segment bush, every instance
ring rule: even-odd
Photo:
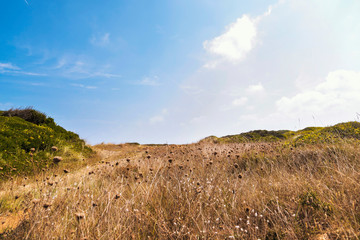
[[[285,140],[290,132],[291,131],[285,130],[274,131],[260,130],[255,130],[253,131],[247,132],[236,135],[230,135],[217,139],[219,142],[228,143],[236,143],[255,142],[274,142],[276,141]]]
[[[20,109],[22,108],[12,109],[2,112],[1,116],[12,117],[19,117],[27,121],[35,124],[38,125],[46,123],[48,118],[47,117],[45,114],[35,110],[31,107],[26,107],[28,108]]]
[[[33,173],[42,169],[51,167],[52,159],[51,147],[56,145],[59,149],[57,155],[61,156],[70,161],[79,160],[93,152],[78,135],[63,128],[55,123],[53,119],[48,117],[44,114],[31,108],[24,109],[13,109],[3,112],[0,117],[0,178],[4,178],[16,174],[16,175]],[[36,151],[30,156],[31,148],[35,148]]]

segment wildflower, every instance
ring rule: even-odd
[[[36,204],[40,202],[42,200],[38,199],[33,199],[32,202],[34,204]]]
[[[53,158],[53,162],[56,164],[57,164],[63,160],[62,157],[56,156]]]
[[[84,218],[85,218],[85,214],[81,213],[75,213],[75,216],[78,221]]]
[[[50,202],[47,202],[43,204],[43,208],[47,209],[48,208],[52,205]]]

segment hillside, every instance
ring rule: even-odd
[[[92,147],[99,157],[97,162],[77,169],[69,168],[69,173],[42,172],[30,178],[15,176],[13,180],[0,183],[0,239],[222,239],[252,239],[256,240],[305,239],[323,240],[328,239],[360,239],[360,160],[359,125],[356,121],[323,128],[308,128],[295,132],[286,131],[276,132],[255,131],[241,136],[254,136],[252,141],[236,142],[215,141],[214,135],[198,143],[183,145],[100,144]]]
[[[275,131],[261,130],[257,130],[239,134],[220,137],[213,136],[206,138],[200,141],[219,143],[237,143],[260,142],[285,142],[288,144],[296,145],[307,144],[330,143],[341,140],[360,140],[360,122],[347,122],[345,123],[340,123],[333,126],[325,127],[308,127],[304,129],[297,131],[283,130]]]
[[[15,109],[0,112],[0,178],[4,179],[14,175],[21,175],[32,174],[52,167],[55,165],[52,160],[56,156],[61,157],[65,163],[74,162],[81,160],[85,157],[88,157],[92,152],[91,148],[87,147],[84,141],[80,139],[78,135],[63,128],[55,123],[53,119],[40,112],[30,108],[25,109]]]

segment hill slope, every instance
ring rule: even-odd
[[[52,159],[55,155],[61,157],[66,161],[77,161],[90,154],[92,150],[86,146],[84,141],[80,139],[78,135],[72,132],[66,130],[55,123],[53,119],[48,117],[44,114],[32,109],[13,110],[5,111],[0,112],[0,178],[5,178],[12,175],[27,174],[35,172],[53,166]],[[56,151],[51,150],[54,145],[59,149]]]
[[[250,133],[260,138],[277,137],[281,140],[262,141],[232,142],[219,144],[213,142],[215,137],[190,145],[153,145],[123,144],[116,145],[104,144],[93,146],[102,160],[76,170],[71,168],[69,173],[54,174],[49,170],[30,178],[15,177],[12,181],[0,182],[0,239],[171,239],[266,239],[270,240],[291,239],[360,239],[360,164],[359,123],[349,122],[326,128],[308,128],[295,132],[286,131],[282,133],[257,131]]]
[[[333,126],[325,127],[309,127],[298,131],[282,130],[277,131],[259,130],[252,131],[234,135],[230,135],[218,138],[214,136],[208,137],[200,141],[218,143],[237,143],[260,142],[274,142],[283,141],[289,144],[296,145],[303,144],[307,144],[330,143],[336,141],[347,139],[348,140],[360,140],[360,122],[346,122],[344,123],[340,123]]]
[[[4,227],[0,226],[0,239],[168,239],[358,239],[360,235],[360,200],[360,149],[359,145],[345,142],[340,144],[305,145],[297,147],[292,147],[275,143],[239,143],[219,144],[203,143],[187,145],[146,146],[140,145],[100,145],[94,147],[103,158],[101,162],[66,174],[53,175],[47,172],[43,175],[38,175],[35,181],[31,179],[16,179],[1,186],[4,191],[0,193],[0,222],[5,221]],[[9,219],[18,219],[15,225]]]

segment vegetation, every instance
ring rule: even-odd
[[[0,178],[7,178],[13,175],[21,175],[33,173],[52,166],[52,157],[57,156],[64,157],[64,161],[76,161],[82,159],[90,154],[92,150],[86,146],[84,141],[80,139],[78,135],[72,132],[66,130],[55,123],[53,119],[48,117],[42,113],[30,108],[24,109],[13,109],[0,112]],[[55,145],[59,151],[55,152],[50,149]]]
[[[341,123],[333,126],[327,127],[310,127],[297,131],[281,130],[277,131],[257,130],[239,134],[235,135],[230,135],[219,138],[215,136],[211,136],[202,140],[202,142],[223,143],[237,143],[260,142],[286,142],[286,144],[294,145],[309,144],[328,143],[332,143],[337,141],[350,140],[360,140],[360,122],[347,122],[345,123]]]
[[[259,130],[254,130],[256,131],[252,131],[235,135],[230,135],[220,138],[216,140],[220,143],[236,143],[255,142],[273,142],[286,139],[287,135],[290,131],[286,130],[275,131]]]
[[[154,145],[122,144],[118,145],[102,144],[93,147],[101,158],[99,163],[69,173],[57,174],[46,172],[36,175],[34,179],[15,177],[13,181],[4,182],[0,188],[0,217],[0,223],[4,221],[3,228],[0,224],[0,239],[186,239],[261,239],[265,240],[288,239],[358,239],[360,235],[360,144],[358,144],[358,132],[359,126],[355,121],[324,128],[309,128],[294,132],[283,131],[283,138],[274,133],[255,131],[253,135],[264,137],[269,135],[280,137],[280,141],[263,141],[226,143],[222,142],[214,143],[214,136],[198,143],[186,145]]]
[[[320,128],[311,128],[300,131],[296,138],[293,142],[296,144],[308,144],[325,143],[342,142],[345,140],[360,140],[360,122],[348,122],[346,123],[341,123],[330,127]]]

